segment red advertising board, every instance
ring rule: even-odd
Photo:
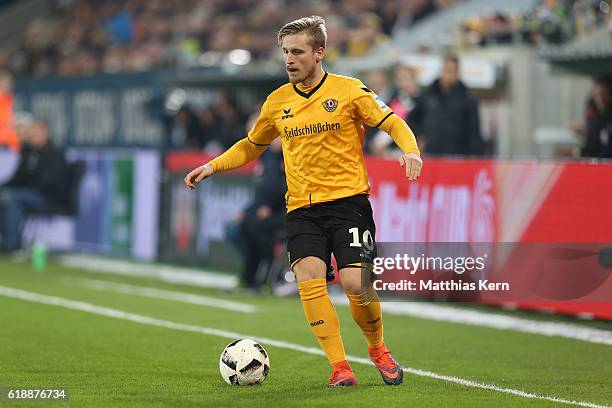
[[[461,241],[484,242],[612,242],[612,164],[566,163],[521,163],[474,160],[426,159],[422,176],[418,182],[408,182],[398,162],[368,157],[367,164],[372,188],[371,193],[378,228],[377,237],[379,241],[455,242]]]
[[[418,182],[409,182],[405,176],[405,172],[396,161],[368,158],[367,163],[371,187],[371,197],[377,229],[377,240],[387,242],[494,242],[497,236],[496,203],[494,184],[494,165],[492,161],[477,160],[471,161],[429,160],[425,162],[423,173]]]
[[[368,158],[367,163],[372,187],[371,196],[377,228],[377,242],[506,242],[541,243],[612,243],[612,164],[602,164],[567,162],[542,163],[534,162],[503,162],[484,160],[426,159],[422,176],[418,182],[410,182],[405,178],[403,170],[396,161]],[[612,303],[571,301],[547,302],[517,301],[510,306],[587,316],[612,320]],[[586,279],[589,271],[583,270],[581,276]]]

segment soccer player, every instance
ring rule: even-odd
[[[403,153],[399,160],[409,180],[416,180],[421,173],[422,163],[414,135],[405,122],[393,113],[378,96],[357,79],[328,73],[322,69],[326,42],[325,21],[317,15],[298,19],[285,25],[277,34],[282,51],[289,82],[271,93],[263,105],[258,119],[246,138],[242,139],[220,156],[188,173],[184,180],[187,187],[193,189],[197,183],[214,174],[239,167],[257,158],[275,138],[281,137],[288,189],[286,197],[287,212],[286,223],[290,264],[297,277],[298,289],[308,323],[333,368],[329,383],[333,386],[348,386],[358,384],[347,360],[340,333],[338,316],[328,296],[326,278],[332,252],[336,258],[341,284],[349,300],[351,313],[366,339],[370,356],[387,385],[401,384],[404,375],[401,367],[392,357],[383,340],[383,329],[380,302],[369,280],[370,268],[376,255],[374,222],[368,196],[369,186],[362,148],[364,133],[363,124],[381,129],[390,134]]]

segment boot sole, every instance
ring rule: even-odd
[[[403,383],[403,379],[404,373],[400,366],[398,376],[395,378],[390,378],[386,376],[381,372],[381,376],[383,380],[386,385],[399,385]]]
[[[340,386],[344,387],[345,386],[353,386],[358,384],[354,381],[347,379],[346,379],[334,384],[329,384],[329,386],[333,387]]]

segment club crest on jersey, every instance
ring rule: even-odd
[[[331,112],[335,111],[338,105],[338,101],[335,99],[330,99],[332,98],[328,99],[323,102],[322,103],[326,111]]]

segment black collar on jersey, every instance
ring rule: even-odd
[[[322,86],[326,79],[329,73],[325,72],[325,74],[320,82],[313,88],[308,92],[307,93],[302,91],[294,84],[293,83],[293,87],[296,93],[297,93],[301,96],[307,99],[317,91]]]

